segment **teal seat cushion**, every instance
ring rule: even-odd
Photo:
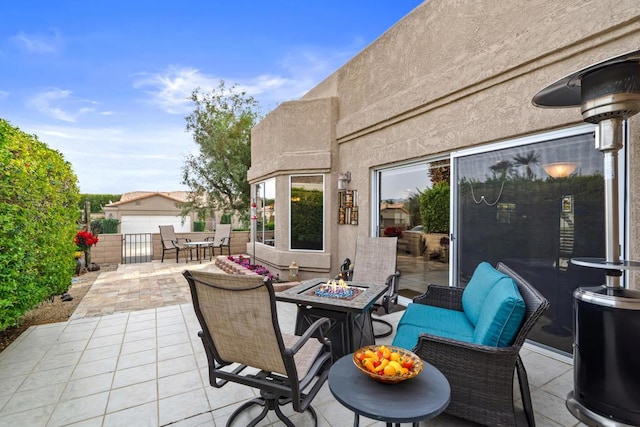
[[[492,289],[486,299],[479,315],[474,334],[473,342],[483,345],[501,347],[505,347],[511,345],[520,328],[525,315],[526,307],[525,303],[518,290],[516,283],[509,277],[500,280]]]
[[[392,345],[404,348],[410,350],[414,348],[417,343],[418,337],[420,333],[425,333],[468,342],[474,342],[474,328],[467,318],[464,312],[420,304],[409,304],[398,325],[397,331]]]
[[[509,276],[497,270],[487,262],[481,262],[476,268],[469,282],[463,291],[462,300],[462,304],[464,311],[472,324],[477,325],[483,306],[487,297],[493,288],[500,280],[505,278],[511,280]]]

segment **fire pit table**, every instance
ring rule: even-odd
[[[352,352],[361,347],[375,343],[371,315],[371,306],[387,291],[387,286],[383,284],[369,284],[353,282],[349,282],[349,288],[352,292],[339,293],[341,286],[335,286],[336,292],[331,296],[332,286],[327,287],[328,280],[318,278],[305,281],[298,285],[276,294],[276,300],[285,302],[296,303],[298,308],[295,329],[295,335],[301,335],[316,320],[324,317],[330,319],[331,325],[326,335],[331,341],[334,360]]]

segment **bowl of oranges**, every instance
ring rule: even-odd
[[[353,358],[354,363],[361,372],[377,381],[385,383],[398,383],[407,380],[416,376],[423,370],[423,364],[421,359],[414,353],[410,351],[399,347],[380,345],[369,345],[361,348],[354,353]]]

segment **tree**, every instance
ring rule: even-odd
[[[493,165],[489,167],[493,174],[494,178],[499,176],[502,181],[504,181],[508,172],[510,171],[513,165],[511,161],[505,160],[500,160]]]
[[[250,166],[251,156],[251,128],[259,121],[258,103],[254,98],[237,89],[237,86],[227,87],[222,79],[219,85],[209,93],[204,93],[199,87],[193,91],[190,99],[195,103],[195,110],[186,119],[186,129],[193,133],[193,139],[199,147],[199,153],[195,155],[191,154],[187,156],[183,169],[183,181],[191,190],[191,194],[183,207],[183,215],[194,210],[207,208],[238,213],[243,220],[248,219],[250,200],[250,188],[247,178],[247,171]]]
[[[539,154],[535,153],[536,152],[532,150],[527,153],[523,155],[516,155],[513,159],[514,163],[519,166],[523,166],[525,169],[525,174],[526,178],[531,180],[534,178],[534,174],[531,165],[535,165],[539,164]]]

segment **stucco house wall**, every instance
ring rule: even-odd
[[[477,2],[433,0],[423,3],[356,56],[297,101],[283,103],[254,128],[252,135],[252,167],[249,177],[251,184],[276,175],[278,218],[288,218],[288,174],[313,171],[327,173],[325,255],[329,259],[328,271],[336,272],[342,259],[355,251],[355,237],[371,234],[371,169],[399,162],[572,126],[584,123],[578,108],[546,110],[534,107],[530,100],[542,88],[573,71],[640,47],[640,11],[637,0],[561,2],[546,0],[507,2],[492,0]],[[353,178],[348,187],[359,191],[360,220],[358,226],[336,225],[337,174],[350,170]],[[638,180],[640,133],[640,116],[630,118],[629,164],[630,225],[640,220],[640,186],[634,185]],[[255,253],[265,262],[280,265],[293,257],[301,268],[301,277],[306,269],[326,269],[296,253],[288,253],[286,231],[276,221],[277,245],[275,249],[263,247]],[[639,230],[632,226],[629,258],[640,258]],[[267,153],[271,154],[272,168],[265,165]]]

